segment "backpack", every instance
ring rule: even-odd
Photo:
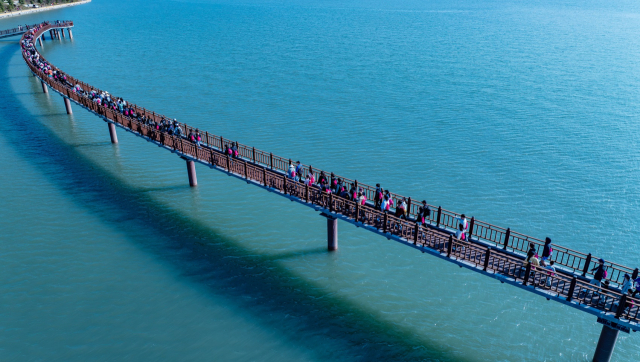
[[[227,154],[230,155],[232,155],[233,151],[231,148],[228,148],[227,150]]]
[[[237,151],[239,150],[234,150],[234,156],[237,157],[238,157],[239,152]]]

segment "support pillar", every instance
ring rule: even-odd
[[[338,249],[338,223],[336,218],[330,216],[326,216],[327,224],[327,233],[328,251],[334,251]]]
[[[38,42],[41,48],[43,47],[42,39],[40,36],[38,39]]]
[[[110,135],[111,143],[115,144],[119,143],[118,142],[116,131],[116,128],[114,124],[112,123],[108,123],[108,126]]]
[[[54,38],[53,31],[51,30],[49,30],[49,32],[51,40],[55,39]]]
[[[594,355],[593,362],[609,362],[611,358],[617,339],[619,331],[617,329],[613,329],[605,325],[603,325],[602,329]]]
[[[43,93],[48,93],[48,89],[46,84],[45,82],[41,80],[42,90],[43,88]]]
[[[186,160],[188,173],[189,183],[191,187],[193,187],[197,186],[197,180],[195,166],[195,162],[191,160]]]
[[[70,102],[69,98],[63,97],[67,114],[72,114],[71,102]]]
[[[64,29],[60,29],[62,39],[63,38],[65,38],[65,36]]]
[[[69,39],[73,39],[71,28],[66,29],[68,30],[69,35]]]

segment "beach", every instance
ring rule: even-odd
[[[62,4],[36,8],[30,8],[22,10],[5,13],[0,14],[0,19],[14,17],[24,15],[32,14],[56,9],[60,9],[73,6],[84,4],[91,2],[91,0],[82,1],[71,3]]]

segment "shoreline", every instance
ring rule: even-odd
[[[91,0],[84,0],[78,2],[63,4],[49,6],[45,7],[37,8],[32,8],[23,10],[0,14],[0,19],[8,18],[13,17],[35,13],[58,9],[79,5],[85,4],[91,2]]]

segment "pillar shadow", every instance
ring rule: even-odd
[[[87,211],[118,228],[138,247],[179,270],[182,277],[205,286],[212,293],[225,298],[251,315],[254,321],[284,336],[292,343],[302,347],[319,359],[336,360],[335,351],[341,351],[340,359],[364,361],[467,361],[452,357],[451,351],[436,344],[426,335],[417,335],[414,331],[377,318],[347,299],[333,293],[328,295],[323,288],[301,278],[279,264],[277,260],[309,254],[325,252],[324,248],[273,256],[256,255],[255,251],[245,249],[233,239],[220,234],[210,225],[197,220],[193,220],[155,202],[148,193],[121,183],[118,179],[96,166],[72,145],[67,144],[54,133],[38,123],[12,92],[5,66],[0,78],[0,103],[7,104],[0,111],[6,131],[0,136],[25,158],[39,165],[51,182]],[[10,60],[19,48],[10,47],[0,53],[0,59]],[[40,87],[30,75],[25,75],[25,82],[33,82],[33,87]],[[95,117],[96,126],[104,123]]]

